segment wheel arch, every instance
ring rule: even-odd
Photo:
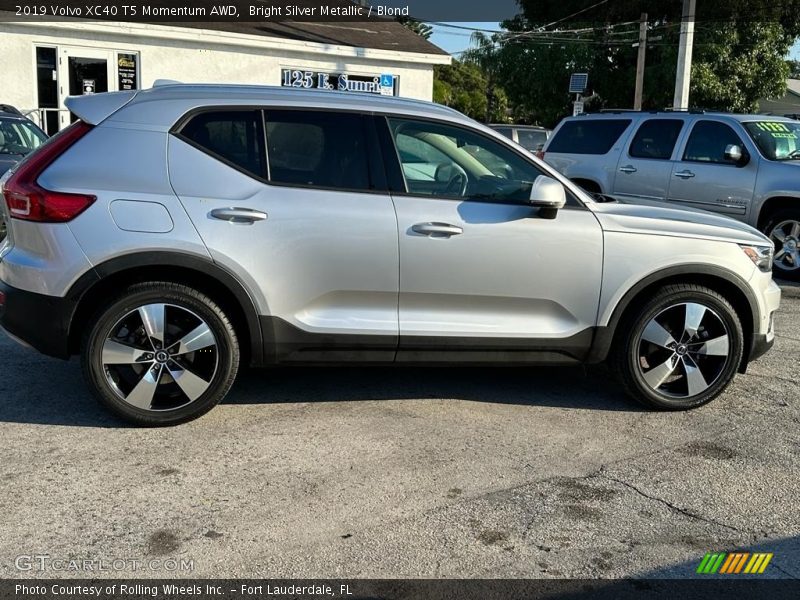
[[[760,206],[757,222],[757,226],[758,230],[763,232],[770,217],[778,211],[786,209],[793,208],[800,210],[800,197],[796,197],[785,195],[777,195],[766,199]]]
[[[588,192],[603,193],[602,186],[598,182],[590,178],[584,177],[570,177],[571,181],[583,189]]]
[[[124,255],[99,264],[75,282],[66,296],[75,303],[75,308],[68,328],[68,348],[70,355],[78,353],[84,326],[103,300],[123,286],[146,281],[166,281],[188,285],[206,294],[217,302],[229,316],[240,340],[243,362],[260,365],[263,361],[263,340],[256,306],[250,294],[236,276],[210,260],[179,252],[163,251],[150,251]]]
[[[624,294],[615,307],[607,325],[597,328],[588,359],[589,362],[603,362],[621,333],[619,325],[625,317],[642,305],[651,297],[655,290],[666,285],[678,283],[691,283],[709,288],[719,293],[729,301],[740,318],[744,335],[743,343],[745,350],[738,372],[745,372],[754,340],[754,334],[758,327],[760,316],[757,300],[747,285],[746,281],[736,274],[723,268],[704,264],[688,264],[671,267],[652,273],[634,285]]]

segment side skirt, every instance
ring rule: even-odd
[[[589,354],[595,328],[591,327],[567,338],[482,338],[376,335],[323,334],[307,332],[277,317],[260,316],[260,321],[264,343],[265,365],[289,364],[343,364],[347,363],[423,365],[438,364],[503,365],[574,365],[584,362]]]

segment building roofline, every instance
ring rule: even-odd
[[[330,44],[273,36],[248,34],[214,29],[190,28],[171,25],[127,22],[106,22],[65,19],[57,21],[38,21],[34,22],[12,21],[2,23],[2,29],[22,28],[23,30],[52,31],[82,31],[88,33],[102,33],[127,37],[142,37],[156,39],[196,42],[206,46],[210,45],[298,52],[330,56],[333,52],[339,56],[409,64],[450,64],[452,57],[448,54],[425,53],[357,47],[340,44]]]

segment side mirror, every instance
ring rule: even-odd
[[[749,155],[743,149],[741,146],[734,144],[730,144],[725,147],[724,156],[724,160],[731,162],[740,167],[746,165],[749,160]]]
[[[539,214],[542,218],[551,219],[555,218],[558,210],[562,209],[566,203],[566,193],[563,185],[554,179],[545,175],[541,175],[535,179],[531,188],[529,205],[541,209]]]

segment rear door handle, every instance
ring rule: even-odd
[[[695,177],[694,173],[688,170],[685,170],[680,172],[676,172],[674,175],[677,177],[684,179]]]
[[[247,208],[231,207],[233,208],[223,208],[215,209],[210,212],[210,216],[216,219],[228,221],[234,223],[251,224],[257,221],[262,221],[267,219],[268,215],[264,212]]]
[[[627,165],[622,167],[621,168],[620,166],[619,171],[625,173],[633,173],[637,172],[637,168],[632,165]]]
[[[435,222],[429,222],[427,223],[419,223],[412,226],[412,231],[419,234],[426,235],[430,237],[449,237],[455,235],[463,234],[463,229],[457,226],[445,223]]]

